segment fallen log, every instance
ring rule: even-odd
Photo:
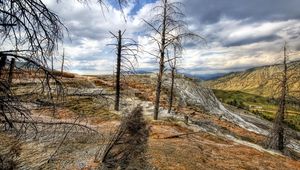
[[[159,138],[156,139],[167,139],[178,138],[182,136],[186,136],[199,133],[204,133],[200,131],[199,132],[195,132],[185,133],[173,135],[168,136]]]
[[[100,133],[96,130],[86,125],[78,123],[62,121],[50,122],[43,121],[31,120],[21,120],[9,119],[10,122],[20,124],[32,124],[39,125],[37,124],[48,125],[69,125],[81,127],[94,132],[98,134]],[[8,123],[4,120],[0,120],[1,123]]]

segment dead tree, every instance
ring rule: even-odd
[[[54,56],[51,56],[51,70],[53,73],[54,69]]]
[[[169,61],[169,66],[171,70],[171,82],[170,89],[169,100],[168,113],[171,113],[172,108],[173,104],[174,96],[174,87],[176,74],[177,68],[177,60],[179,57],[180,53],[178,53],[177,48],[175,45],[174,50],[174,57],[173,55],[174,59]]]
[[[282,66],[283,68],[282,72],[278,78],[279,82],[279,93],[280,91],[278,108],[274,121],[273,128],[270,134],[270,138],[268,143],[268,147],[274,149],[281,151],[284,151],[285,141],[284,122],[286,110],[287,108],[286,101],[288,94],[288,77],[289,79],[288,70],[288,64],[287,47],[286,42],[284,46],[283,62]]]
[[[286,105],[287,87],[287,62],[286,45],[285,43],[284,50],[284,55],[283,68],[284,66],[283,73],[281,89],[281,94],[279,103],[279,107],[275,118],[274,127],[274,133],[276,133],[277,143],[276,149],[281,150],[285,149],[284,148],[284,126],[283,128],[284,118],[286,109]]]
[[[121,84],[121,75],[127,73],[135,73],[134,66],[132,59],[136,61],[137,63],[138,43],[134,40],[129,38],[125,38],[124,35],[125,31],[122,33],[120,29],[117,36],[111,32],[110,32],[113,36],[114,40],[115,38],[117,42],[116,44],[108,44],[115,46],[117,58],[116,76],[115,81],[115,105],[114,110],[119,111],[120,102]]]
[[[175,65],[170,65],[171,69],[171,84],[170,88],[169,101],[168,113],[170,113],[172,109],[173,102],[174,92],[174,85],[176,72],[176,59],[174,59],[174,63]]]
[[[8,83],[8,85],[10,88],[12,83],[14,71],[15,65],[15,58],[12,58],[11,60],[9,72]]]
[[[118,111],[119,111],[120,94],[120,82],[121,66],[121,59],[122,43],[122,37],[121,32],[119,29],[118,36],[117,58],[117,63],[116,80],[116,88],[115,105],[115,110]]]
[[[167,49],[180,39],[191,37],[200,37],[195,34],[190,32],[187,27],[187,23],[183,20],[185,16],[181,9],[183,4],[179,2],[171,2],[167,0],[160,0],[160,4],[158,6],[154,7],[152,11],[156,13],[155,14],[152,20],[148,21],[144,20],[144,21],[149,27],[155,35],[152,34],[148,35],[158,46],[158,55],[150,53],[148,53],[158,58],[159,62],[159,69],[157,77],[156,90],[155,104],[154,113],[154,120],[158,119],[159,110],[160,102],[160,98],[162,87],[162,82],[163,76],[165,69],[166,58],[166,53]]]
[[[64,67],[65,53],[65,49],[63,49],[62,61],[61,70],[61,80],[63,77]]]
[[[3,71],[7,61],[7,56],[5,55],[1,55],[0,58],[1,56],[0,63],[0,79],[2,75],[2,73]]]

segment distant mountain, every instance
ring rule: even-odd
[[[229,73],[217,73],[213,74],[201,75],[197,76],[203,80],[214,80],[224,76],[225,75]]]
[[[140,70],[136,70],[135,73],[136,74],[150,74],[154,72],[152,71]]]
[[[224,75],[224,76],[214,80],[207,81],[203,83],[213,89],[233,91],[240,91],[248,93],[253,94],[264,96],[277,96],[275,92],[276,92],[276,80],[275,76],[282,72],[283,68],[283,65],[278,64],[276,65],[264,66],[260,67],[252,68],[242,72],[237,72]],[[297,80],[290,83],[289,87],[290,91],[299,91],[300,85],[300,80]],[[292,70],[294,71],[290,71],[289,74],[300,74],[300,61],[296,61],[291,63],[296,68]],[[300,96],[295,93],[291,93],[290,95],[295,96]]]
[[[199,79],[201,81],[214,80],[223,76],[226,74],[229,74],[227,73],[222,73],[206,74],[193,74],[183,73],[179,73],[185,75],[187,77],[195,79]]]
[[[210,80],[214,80],[219,78],[229,73],[222,73],[206,74],[191,74],[184,72],[178,72],[178,74],[183,75],[190,78],[197,79],[200,81],[206,80],[204,81]],[[150,70],[152,69],[148,70],[139,69],[135,70],[135,73],[138,74],[148,74],[157,73],[157,70]],[[166,72],[166,74],[169,74],[169,72]]]

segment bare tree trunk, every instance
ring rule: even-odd
[[[12,128],[13,128],[13,124],[9,120],[5,113],[4,106],[2,102],[0,104],[1,109],[0,113],[4,118],[6,122],[7,124],[8,122],[9,127]],[[0,79],[2,75],[2,72],[6,64],[7,57],[6,55],[2,55],[0,61]],[[3,90],[5,89],[6,92],[7,88],[4,88],[3,88]]]
[[[155,108],[154,111],[154,120],[157,120],[158,118],[159,110],[160,100],[161,88],[162,84],[162,80],[164,68],[164,55],[162,52],[160,60],[160,69],[158,75],[157,83],[156,92]]]
[[[61,71],[61,80],[63,78],[64,66],[65,50],[64,48],[63,50],[62,60]]]
[[[13,74],[15,65],[15,58],[12,58],[11,60],[9,73],[8,82],[8,86],[11,87],[12,82],[13,78]]]
[[[162,32],[161,47],[160,52],[160,56],[159,71],[157,80],[156,95],[155,103],[154,114],[154,120],[157,120],[158,118],[159,111],[160,99],[161,89],[162,83],[162,79],[164,71],[164,63],[165,55],[166,37],[166,29],[167,11],[167,0],[164,0],[164,4],[163,21],[162,25],[163,27]]]
[[[170,90],[169,103],[168,113],[170,113],[172,108],[173,103],[174,89],[175,74],[176,69],[175,68],[174,66],[171,71],[171,86]]]
[[[7,56],[5,55],[1,55],[0,64],[0,78],[2,76],[2,72],[6,64]]]
[[[281,92],[279,104],[278,109],[273,127],[273,131],[271,135],[270,147],[278,150],[283,151],[284,147],[284,116],[286,108],[286,104],[287,86],[287,62],[286,45],[285,43],[284,50],[284,61],[283,65],[284,67],[283,74],[283,78],[281,84]]]
[[[51,70],[53,73],[54,69],[54,57],[52,55],[51,60]]]
[[[116,87],[115,102],[115,110],[118,111],[119,111],[120,95],[120,82],[121,66],[121,59],[122,43],[122,39],[121,30],[119,30],[118,35],[118,39],[117,60],[117,65],[116,80],[116,84],[115,89]]]

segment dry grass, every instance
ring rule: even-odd
[[[0,169],[7,170],[11,169],[15,169],[19,163],[18,160],[17,160],[20,155],[21,151],[20,145],[21,145],[19,141],[12,138],[2,133],[0,133]]]
[[[110,103],[107,103],[107,101],[90,98],[69,98],[66,103],[65,106],[72,111],[78,115],[80,115],[90,117],[94,117],[95,119],[94,118],[95,123],[99,123],[105,121],[115,120],[119,120],[120,119],[120,115],[116,114],[115,112],[110,109]]]
[[[72,73],[66,72],[61,73],[61,71],[58,71],[56,70],[51,72],[54,76],[61,77],[61,76],[65,78],[75,78],[76,75]]]

